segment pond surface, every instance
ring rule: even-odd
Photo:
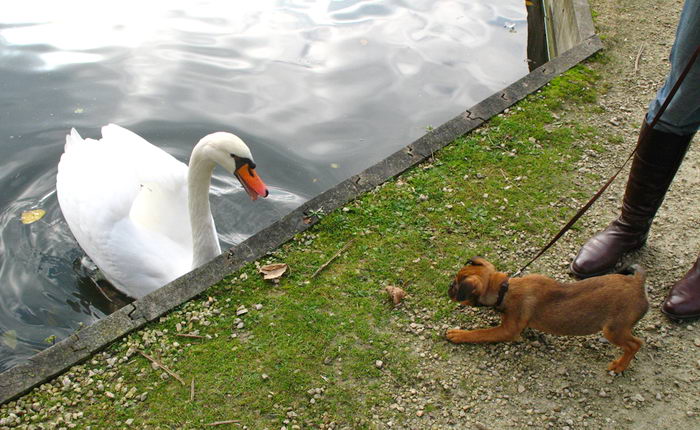
[[[74,127],[85,137],[98,138],[100,126],[112,122],[127,127],[186,163],[195,141],[213,131],[234,131],[250,145],[260,174],[272,191],[268,199],[251,202],[236,180],[218,169],[213,180],[212,206],[223,249],[262,229],[307,200],[378,161],[423,135],[429,126],[437,126],[528,73],[527,52],[527,14],[523,0],[302,1],[298,0],[215,2],[185,1],[94,2],[15,2],[0,14],[0,371],[7,368],[114,310],[115,305],[99,292],[81,264],[83,255],[61,214],[55,191],[56,168],[69,128]],[[43,208],[47,215],[31,225],[19,222],[22,211]]]

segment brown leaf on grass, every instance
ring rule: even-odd
[[[259,271],[263,276],[264,280],[275,280],[280,278],[286,273],[288,269],[288,265],[284,263],[275,263],[260,267]]]
[[[35,222],[42,218],[46,214],[45,210],[41,209],[37,209],[33,210],[22,212],[21,219],[22,224],[30,224]]]
[[[385,289],[386,291],[389,295],[394,304],[394,305],[398,305],[405,297],[406,296],[406,292],[402,289],[400,287],[392,286],[387,286]]]

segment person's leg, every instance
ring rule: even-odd
[[[649,105],[647,121],[651,121],[655,116],[692,56],[700,44],[700,0],[686,0],[680,18],[675,40],[670,56],[671,70],[663,86],[658,92],[656,97]],[[693,135],[700,127],[700,59],[696,61],[669,105],[653,129],[678,135]]]
[[[682,12],[671,56],[671,71],[664,85],[650,105],[648,114],[640,132],[637,152],[634,157],[623,202],[621,215],[602,232],[590,239],[581,249],[571,265],[571,272],[582,278],[603,274],[613,269],[624,253],[641,247],[645,242],[653,219],[677,170],[681,163],[694,134],[700,126],[700,61],[696,61],[674,98],[653,130],[649,125],[700,42],[700,0],[687,0]]]
[[[669,107],[670,112],[663,114],[656,128],[677,134],[686,133],[693,133],[700,128],[700,65],[696,59],[696,64],[686,79],[692,79],[696,85],[682,86]],[[661,308],[662,312],[671,317],[677,319],[700,317],[700,257],[682,279],[672,286]],[[678,42],[674,44],[671,55],[672,70],[669,81],[680,73],[680,65],[684,58],[689,58],[700,44],[700,0],[688,0],[685,5],[676,38]],[[665,96],[670,89],[668,82],[661,89],[657,98],[650,106],[650,113],[658,111],[661,105],[658,100]],[[675,107],[671,109],[672,104],[680,105],[689,104],[692,108],[685,110]]]
[[[620,216],[605,229],[588,240],[570,265],[571,273],[581,278],[585,278],[604,274],[612,270],[624,254],[644,245],[653,219],[664,198],[665,194],[679,167],[689,145],[691,136],[679,136],[651,129],[645,122],[640,132],[637,151],[633,159],[624,197]]]

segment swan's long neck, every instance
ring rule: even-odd
[[[196,268],[218,256],[221,252],[214,222],[211,214],[209,198],[209,190],[213,171],[216,164],[204,154],[202,145],[198,144],[192,152],[188,172],[188,203],[193,243],[193,254],[192,269]]]

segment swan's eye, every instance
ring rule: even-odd
[[[250,159],[237,156],[234,154],[230,154],[231,157],[234,158],[236,165],[236,170],[246,165],[248,165],[250,169],[255,169],[256,166],[254,162],[253,163]]]

